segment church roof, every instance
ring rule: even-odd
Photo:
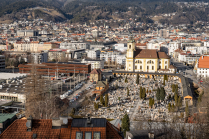
[[[156,50],[146,49],[136,49],[135,54],[134,52],[134,57],[137,58],[153,58],[157,59],[158,58]]]
[[[134,58],[145,58],[158,59],[162,59],[162,58],[166,59],[170,59],[170,57],[164,52],[158,52],[154,49],[136,49],[136,51],[134,53]]]

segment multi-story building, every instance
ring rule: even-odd
[[[5,69],[5,56],[4,55],[0,55],[0,69]]]
[[[126,65],[126,55],[118,55],[116,59],[117,64],[124,65]]]
[[[91,64],[82,63],[78,63],[60,62],[46,62],[48,63],[35,64],[36,68],[39,74],[44,75],[53,75],[53,76],[58,74],[62,74],[77,73],[87,74],[91,72]],[[34,64],[24,64],[26,65],[21,64],[17,67],[19,67],[19,72],[22,73],[30,73],[31,69],[33,68]]]
[[[14,45],[14,51],[20,51],[35,52],[39,52],[49,50],[54,48],[58,48],[58,47],[56,43],[46,42],[41,42],[36,41],[32,42],[15,42]]]
[[[84,59],[80,62],[82,63],[86,63],[91,64],[91,68],[92,70],[95,69],[104,69],[104,61],[102,60],[96,60],[88,59]]]
[[[31,53],[31,56],[32,60],[31,58],[32,61],[30,62],[37,64],[45,63],[48,62],[48,53],[44,52],[40,52],[42,53]]]
[[[106,62],[111,62],[109,63],[116,62],[117,61],[117,57],[121,55],[121,52],[115,51],[111,50],[113,51],[101,51],[100,56],[100,60],[104,60]]]
[[[174,51],[180,48],[180,44],[182,43],[176,41],[174,42],[169,42],[168,47],[168,55],[173,55]]]
[[[136,49],[135,46],[135,41],[130,39],[127,45],[128,46],[126,58],[126,71],[135,71],[152,72],[156,72],[159,70],[168,70],[169,72],[170,61],[170,57],[163,52],[157,52],[156,50],[144,49]]]
[[[66,51],[68,50],[64,49],[52,49],[48,51],[48,61],[53,61],[53,60],[57,61],[61,61],[65,59],[66,57]]]
[[[196,66],[197,72],[197,76],[200,77],[206,78],[209,77],[209,55],[202,55],[197,62],[195,68]]]
[[[63,49],[76,49],[74,50],[81,49],[90,49],[90,44],[89,43],[81,42],[63,42],[61,43],[60,44],[60,48]]]
[[[165,38],[169,37],[169,30],[163,29],[162,28],[159,32],[159,37]]]
[[[86,50],[87,56],[88,58],[95,59],[99,59],[100,57],[100,50]]]
[[[17,30],[17,36],[23,37],[26,36],[24,37],[29,37],[38,36],[38,31],[30,30]]]
[[[92,31],[92,35],[95,39],[96,38],[99,36],[99,31],[95,29],[95,30]]]

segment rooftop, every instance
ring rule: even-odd
[[[15,78],[26,77],[27,74],[15,73],[5,73],[1,72],[0,75],[0,79],[10,79]]]
[[[2,123],[8,119],[12,119],[11,118],[16,115],[16,113],[0,113],[0,123]]]

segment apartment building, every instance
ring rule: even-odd
[[[60,44],[60,48],[63,49],[76,49],[74,50],[81,49],[90,49],[90,44],[89,43],[81,42],[63,42],[61,43]]]
[[[104,69],[104,60],[96,60],[88,59],[84,59],[80,62],[83,63],[91,64],[91,70],[96,69]]]
[[[0,69],[5,69],[5,56],[4,55],[0,55]]]

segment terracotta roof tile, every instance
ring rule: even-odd
[[[159,59],[163,59],[162,58],[166,59],[170,59],[170,57],[164,52],[158,52],[158,55]]]
[[[102,71],[99,69],[96,69],[92,70],[90,74],[102,74]]]
[[[34,119],[32,121],[32,131],[27,131],[27,129],[26,125],[27,119],[18,119],[13,122],[0,136],[1,139],[9,139],[13,138],[28,139],[32,139],[33,134],[35,134],[37,135],[37,139],[43,138],[58,139],[65,139],[74,138],[75,136],[76,131],[81,131],[82,129],[82,132],[89,131],[101,131],[103,130],[107,132],[102,133],[101,136],[102,138],[121,139],[123,138],[118,134],[119,130],[113,126],[108,122],[106,123],[106,127],[98,127],[94,128],[90,127],[78,127],[80,128],[71,127],[72,121],[74,119],[68,119],[68,128],[52,129],[52,120],[50,119],[40,119],[42,120]]]
[[[209,56],[204,56],[204,55],[199,58],[198,68],[209,68]]]
[[[135,53],[134,54],[135,58],[153,58],[157,59],[158,58],[157,53],[157,51],[156,50],[148,49],[136,49]]]

